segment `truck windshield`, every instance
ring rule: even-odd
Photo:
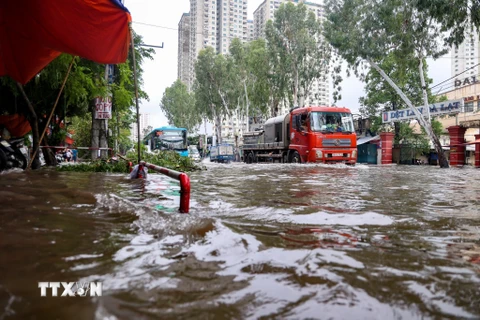
[[[219,150],[219,154],[224,155],[229,155],[233,154],[233,145],[227,145],[223,146],[220,146]]]
[[[326,133],[331,132],[354,132],[353,119],[351,113],[331,112],[311,112],[310,118],[311,124],[311,130],[313,131]]]

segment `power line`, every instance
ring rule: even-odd
[[[460,73],[455,75],[455,76],[449,78],[431,87],[431,89],[432,89],[448,81],[453,79],[462,74],[478,66],[479,64],[480,66],[480,63],[477,63],[477,64],[467,69]]]
[[[166,29],[171,30],[178,31],[178,28],[174,28],[170,27],[162,26],[146,23],[139,22],[135,21],[133,21],[133,23],[143,25],[154,27]]]

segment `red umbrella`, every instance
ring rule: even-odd
[[[20,83],[25,84],[54,59],[63,52],[82,57],[99,63],[114,64],[125,62],[128,54],[130,38],[129,23],[131,19],[129,12],[118,0],[0,0],[0,76],[9,76]]]

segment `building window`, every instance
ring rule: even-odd
[[[464,112],[473,112],[474,108],[473,102],[467,102],[469,103],[465,103],[464,106]]]

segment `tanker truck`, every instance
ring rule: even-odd
[[[244,133],[243,138],[243,160],[247,163],[261,162],[302,163],[342,163],[354,165],[357,160],[357,153],[356,134],[354,128],[352,115],[349,109],[342,107],[313,106],[294,108],[288,114],[268,119],[261,130]]]

